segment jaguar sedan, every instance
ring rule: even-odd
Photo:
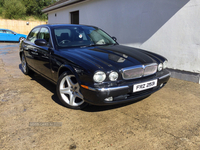
[[[27,36],[23,34],[19,34],[11,30],[7,29],[0,29],[0,41],[14,41],[18,42],[24,40]]]
[[[43,25],[33,28],[26,40],[21,42],[19,54],[21,59],[23,72],[27,75],[33,71],[41,75],[52,82],[56,84],[56,89],[58,97],[64,106],[75,109],[83,109],[87,104],[100,105],[110,105],[128,102],[144,98],[159,90],[166,84],[170,77],[170,72],[166,69],[167,65],[167,59],[157,54],[145,50],[119,45],[115,37],[110,36],[98,27],[82,25],[69,25],[64,24],[60,25]]]

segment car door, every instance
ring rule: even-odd
[[[7,38],[8,36],[7,41],[19,41],[19,39],[17,35],[17,34],[12,31],[8,30],[6,30]]]
[[[4,31],[0,29],[0,41],[3,41],[3,36],[4,38],[3,34],[4,36],[3,32]]]
[[[8,38],[8,33],[7,35],[5,30],[0,30],[0,41],[6,41],[10,38]]]
[[[32,69],[36,71],[37,71],[37,64],[35,64],[35,59],[37,59],[38,55],[36,48],[37,47],[34,42],[35,42],[35,41],[37,38],[38,34],[40,30],[40,27],[36,27],[38,28],[34,28],[29,34],[27,38],[23,43],[23,48],[26,59],[26,60],[28,64],[31,68]]]
[[[52,78],[51,74],[50,61],[50,50],[48,49],[52,48],[52,46],[50,38],[50,32],[48,28],[44,27],[42,27],[38,35],[38,39],[45,39],[47,42],[48,43],[47,46],[39,46],[35,45],[34,49],[37,54],[36,58],[38,59],[34,59],[34,62],[37,68],[37,72],[38,71],[45,76],[51,79]]]

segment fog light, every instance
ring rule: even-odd
[[[109,97],[104,100],[106,101],[113,101],[113,97]]]

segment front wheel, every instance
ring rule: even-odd
[[[70,73],[64,72],[59,78],[57,84],[56,91],[57,89],[57,94],[59,98],[63,105],[69,108],[76,109],[81,109],[87,106],[87,104],[88,103],[84,102],[83,96],[80,91],[80,87],[78,82],[77,81],[75,76]]]
[[[31,71],[27,65],[27,64],[24,53],[22,53],[21,56],[21,60],[22,70],[25,75],[31,74],[30,73]]]

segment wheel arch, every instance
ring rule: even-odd
[[[19,51],[20,61],[22,56],[22,55],[24,52],[22,46],[22,42],[20,42],[19,49],[20,49]]]
[[[61,65],[58,71],[57,78],[59,78],[62,73],[66,72],[74,74],[78,82],[80,83],[80,81],[79,77],[77,73],[73,67],[69,65]]]
[[[20,60],[22,60],[22,57],[23,51],[21,51],[19,52]]]
[[[19,41],[18,39],[19,43],[21,38],[26,39],[25,37],[21,36],[19,36]]]

